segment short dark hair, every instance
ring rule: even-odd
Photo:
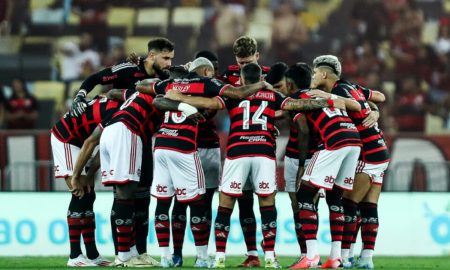
[[[281,81],[285,77],[285,73],[288,69],[288,65],[283,62],[278,62],[276,63],[270,67],[270,70],[267,75],[265,79],[266,81],[267,82],[273,85]]]
[[[174,50],[174,43],[169,40],[165,38],[154,38],[148,42],[148,51],[153,50],[159,51],[163,51],[166,50],[170,52]]]
[[[248,57],[254,55],[257,51],[257,42],[254,38],[247,36],[241,36],[234,42],[233,47],[233,52],[235,56],[240,57]]]
[[[251,63],[244,65],[241,70],[241,72],[246,84],[249,84],[259,82],[261,79],[262,72],[261,68],[258,64],[254,63]]]
[[[173,79],[181,78],[189,74],[188,70],[187,70],[182,66],[172,66],[169,68],[170,78]]]
[[[295,85],[298,89],[306,89],[310,87],[312,76],[312,71],[311,67],[307,64],[302,62],[300,62],[290,66],[285,75],[285,76],[293,81]]]
[[[195,56],[195,59],[201,57],[203,57],[211,61],[211,62],[218,61],[218,57],[217,56],[214,52],[207,50],[203,50],[198,52],[197,52]]]

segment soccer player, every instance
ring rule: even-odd
[[[357,212],[359,207],[362,219],[361,230],[363,244],[363,248],[360,258],[356,264],[357,267],[373,269],[374,267],[372,259],[378,228],[378,219],[377,204],[381,189],[384,173],[388,166],[390,158],[382,133],[376,123],[372,124],[366,118],[371,114],[375,114],[375,119],[379,116],[377,112],[372,112],[371,107],[377,110],[376,106],[369,104],[368,100],[372,99],[378,101],[383,101],[384,98],[381,93],[359,86],[333,76],[322,75],[314,84],[326,92],[316,93],[321,97],[329,97],[333,94],[354,99],[359,102],[362,108],[361,112],[349,112],[349,116],[353,121],[360,134],[363,145],[360,158],[357,166],[353,190],[345,191],[343,195],[343,204],[346,221],[342,246],[342,259],[345,267],[351,266],[349,259],[350,246],[356,234],[357,228]],[[320,74],[333,72],[333,67],[341,65],[338,58],[332,55],[323,55],[316,58],[313,63]]]
[[[64,178],[69,189],[73,188],[71,182],[74,171],[74,165],[78,158],[81,146],[101,121],[116,111],[119,107],[119,103],[115,101],[109,100],[105,97],[97,97],[89,102],[84,112],[80,115],[76,117],[67,113],[51,128],[51,142],[54,161],[55,178]],[[95,215],[93,209],[95,198],[93,175],[87,178],[85,170],[82,174],[83,189],[89,189],[90,192],[80,198],[73,194],[67,212],[67,220],[70,238],[70,255],[66,266],[109,266],[111,262],[101,257],[98,252],[95,241]],[[82,254],[80,243],[80,238],[82,234],[86,250],[87,258]]]
[[[275,203],[276,179],[274,122],[276,110],[281,109],[288,110],[315,109],[334,105],[332,101],[320,100],[312,100],[306,101],[288,98],[276,92],[263,89],[243,100],[223,99],[219,97],[210,99],[181,95],[180,92],[170,91],[165,95],[169,98],[185,102],[200,108],[219,109],[227,108],[230,114],[231,125],[227,149],[227,157],[225,161],[220,189],[220,199],[218,213],[215,223],[216,247],[216,256],[214,268],[225,268],[225,248],[230,226],[230,219],[236,198],[243,195],[243,188],[248,178],[259,198],[263,232],[266,268],[279,268],[280,266],[276,260],[274,250],[276,231],[276,215]],[[245,84],[258,82],[261,78],[261,69],[256,63],[250,63],[243,67],[240,80]],[[344,103],[338,99],[336,105],[344,109]]]
[[[178,201],[189,204],[191,211],[191,227],[197,249],[196,267],[209,267],[207,252],[208,233],[205,215],[205,208],[203,196],[205,192],[204,174],[198,155],[196,138],[198,131],[197,123],[193,122],[177,111],[166,111],[164,121],[156,137],[154,158],[155,162],[154,178],[156,182],[152,185],[151,194],[158,199],[155,216],[155,226],[158,240],[161,251],[161,266],[166,267],[174,266],[169,247],[170,232],[168,214],[171,203],[171,199],[175,194]],[[180,79],[171,79],[148,85],[142,88],[138,87],[139,91],[147,91],[154,94],[163,94],[174,89],[179,90],[186,94],[207,96],[211,97],[221,95],[233,98],[242,98],[252,94],[261,88],[267,87],[266,83],[262,82],[240,87],[234,87],[230,85],[226,85],[216,79],[212,79],[214,72],[213,64],[207,59],[203,57],[199,57],[190,64],[188,76]],[[154,103],[157,108],[159,103]]]
[[[342,193],[344,188],[351,191],[358,157],[360,152],[361,142],[358,131],[347,114],[345,110],[324,108],[319,110],[311,111],[297,114],[294,118],[297,122],[302,139],[299,145],[299,162],[300,166],[299,171],[302,180],[297,195],[299,210],[299,219],[306,239],[307,253],[298,263],[289,267],[294,269],[307,268],[314,268],[318,266],[320,259],[318,252],[317,243],[318,216],[314,200],[319,188],[324,188],[326,192],[326,200],[330,213],[330,227],[332,242],[332,246],[329,259],[323,264],[321,268],[337,268],[341,263],[341,245],[344,222],[344,215],[342,205]],[[286,74],[288,86],[298,88],[305,85],[302,80],[311,80],[311,70],[308,65],[300,63],[290,67]],[[304,170],[304,166],[309,144],[318,140],[317,150]],[[345,102],[347,109],[360,110],[360,106],[356,101],[332,96],[332,100],[341,100]],[[312,99],[308,89],[300,89],[296,93],[297,97],[304,99]],[[316,86],[317,77],[322,75],[315,68],[311,86]],[[340,67],[335,67],[336,73],[340,71]]]
[[[82,84],[73,102],[71,110],[71,115],[77,115],[83,111],[86,103],[86,94],[90,92],[97,84],[106,85],[111,84],[114,89],[133,89],[137,83],[144,80],[153,78],[166,79],[169,75],[169,71],[174,55],[174,44],[169,40],[165,38],[153,38],[148,43],[148,53],[145,59],[136,64],[128,62],[122,63],[102,70],[88,77]],[[144,164],[138,190],[136,193],[136,218],[135,222],[136,240],[136,246],[142,260],[152,263],[157,263],[154,259],[147,255],[147,243],[150,195],[149,191],[152,181],[152,150],[151,140],[149,140],[147,145],[143,145],[143,155],[142,159]],[[114,216],[111,216],[111,228],[113,235],[113,239],[116,239],[115,234],[116,230],[114,220]],[[117,256],[117,244],[115,241],[115,252]]]
[[[82,196],[84,192],[80,184],[80,170],[85,164],[96,145],[100,142],[100,151],[102,178],[102,183],[106,185],[114,185],[116,192],[115,202],[112,209],[115,213],[113,216],[117,231],[115,237],[118,244],[118,254],[115,261],[115,266],[130,267],[146,267],[157,266],[155,262],[150,263],[142,259],[133,243],[132,234],[135,229],[133,225],[136,211],[135,204],[135,194],[140,180],[142,147],[151,137],[155,130],[160,117],[153,105],[153,96],[128,90],[124,94],[128,99],[121,105],[120,110],[113,115],[110,121],[104,121],[91,135],[81,149],[80,158],[76,163],[72,183],[75,194]],[[177,109],[177,106],[172,106],[167,109]],[[124,162],[123,157],[127,157],[129,162]],[[192,114],[196,113],[196,109],[192,107]],[[186,112],[187,117],[191,114]]]
[[[244,187],[244,195],[238,199],[239,211],[239,218],[247,248],[247,258],[238,266],[243,267],[260,267],[260,261],[258,255],[256,243],[256,221],[253,209],[254,200],[253,191],[249,180],[246,187]],[[232,85],[237,86],[241,85],[240,76],[240,70],[245,64],[252,63],[257,63],[259,59],[259,54],[257,46],[257,42],[254,38],[247,36],[243,36],[234,41],[233,47],[233,53],[236,61],[236,65],[230,65],[221,76],[221,80]],[[261,66],[263,78],[267,74],[270,68],[266,66]]]
[[[205,178],[205,185],[206,191],[204,195],[206,210],[207,227],[208,235],[210,235],[212,208],[211,210],[213,195],[219,184],[219,176],[221,169],[221,161],[219,137],[216,131],[216,127],[213,118],[216,114],[216,110],[204,110],[203,114],[207,120],[198,124],[197,144],[198,148],[197,150],[202,166]],[[173,262],[175,267],[181,267],[183,263],[182,253],[186,224],[186,216],[187,204],[179,202],[175,200],[171,216],[171,226],[174,251],[173,256]],[[204,50],[198,52],[195,56],[195,58],[203,57],[211,61],[214,67],[214,77],[218,78],[218,60],[216,55],[210,51]],[[171,77],[173,77],[171,70]]]

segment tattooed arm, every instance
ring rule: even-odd
[[[283,110],[291,110],[306,111],[319,109],[328,107],[332,107],[345,110],[345,102],[339,99],[332,100],[328,99],[297,99],[291,98],[286,101],[286,102],[283,108]],[[331,105],[333,106],[330,106],[330,102],[332,102]]]
[[[245,85],[238,87],[231,86],[231,85],[225,88],[221,94],[223,96],[230,97],[228,98],[235,99],[243,99],[257,92],[262,89],[273,90],[273,87],[268,83],[264,81],[261,81],[256,83]]]

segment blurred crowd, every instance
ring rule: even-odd
[[[66,99],[71,100],[70,82],[81,80],[99,69],[125,60],[128,53],[122,39],[108,37],[106,17],[110,6],[123,6],[136,8],[163,7],[170,9],[176,6],[203,6],[205,17],[199,37],[194,45],[195,50],[210,49],[218,53],[220,69],[235,63],[231,48],[235,39],[244,34],[257,34],[261,56],[260,64],[269,66],[277,61],[281,61],[292,64],[298,61],[308,62],[318,54],[336,54],[343,64],[343,77],[373,89],[384,91],[388,100],[381,108],[382,113],[381,124],[387,133],[404,132],[450,132],[450,16],[445,1],[435,0],[322,0],[318,1],[306,0],[255,0],[251,1],[235,0],[178,0],[148,1],[64,0],[49,1],[48,9],[54,12],[44,12],[40,15],[31,14],[30,0],[0,0],[0,39],[6,35],[26,35],[33,16],[44,20],[53,20],[52,16],[59,16],[66,20],[70,12],[79,15],[79,42],[68,41],[55,48],[52,64],[53,78],[66,83]],[[38,111],[38,103],[26,85],[32,82],[25,82],[26,74],[19,74],[10,82],[0,82],[3,86],[0,90],[0,127],[5,128],[33,128],[32,122]],[[325,18],[321,18],[308,8],[312,5],[335,6]],[[423,3],[436,8],[423,10]],[[186,45],[175,42],[176,49]],[[254,30],[250,21],[261,29]],[[12,124],[20,121],[23,125]],[[269,24],[269,30],[263,26]]]

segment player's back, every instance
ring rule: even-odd
[[[99,124],[105,119],[113,115],[118,109],[120,105],[117,101],[107,99],[106,97],[97,97],[90,101],[84,113],[78,116],[73,116],[67,112],[52,128],[51,131],[60,141],[76,145],[81,147],[83,143],[90,135]]]
[[[275,158],[275,140],[274,133],[275,111],[280,109],[286,98],[280,94],[272,91],[265,90],[261,90],[256,93],[242,100],[225,99],[225,103],[230,115],[230,131],[228,139],[227,152],[227,158],[234,158],[246,156],[265,156],[271,158]]]
[[[347,146],[361,146],[361,140],[357,129],[345,110],[341,110],[336,108],[324,108],[320,109],[304,112],[309,124],[311,135],[321,137],[316,139],[320,142],[317,150],[325,149],[330,150],[335,150]],[[297,92],[298,97],[302,99],[312,99],[307,90]]]

